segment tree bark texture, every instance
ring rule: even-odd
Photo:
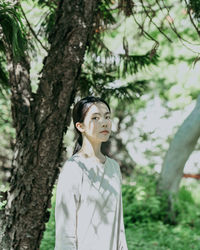
[[[186,162],[194,149],[197,142],[200,136],[200,97],[199,95],[196,105],[194,109],[191,113],[185,120],[175,135],[171,143],[168,151],[165,157],[163,164],[159,182],[158,185],[158,193],[168,193],[169,201],[173,202],[173,195],[177,193],[179,188],[180,182],[183,175],[183,170]]]
[[[35,94],[31,93],[28,63],[22,62],[12,63],[12,67],[9,67],[10,73],[10,80],[12,88],[12,105],[13,119],[17,134],[16,143],[13,161],[13,168],[8,195],[6,207],[0,223],[4,226],[0,236],[0,249],[7,250],[26,250],[39,249],[39,245],[45,228],[45,222],[48,221],[49,215],[47,209],[50,205],[52,189],[58,174],[63,147],[62,143],[63,135],[66,131],[70,115],[70,106],[73,101],[75,93],[77,79],[79,75],[90,33],[93,29],[92,26],[96,4],[97,0],[61,0],[58,7],[55,27],[50,37],[50,41],[51,47],[47,56],[44,61],[44,66],[37,93]],[[8,53],[8,61],[12,59]]]

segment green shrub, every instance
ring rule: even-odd
[[[123,203],[124,217],[124,223],[127,228],[137,222],[139,223],[148,222],[161,221],[167,224],[173,223],[178,224],[183,224],[188,225],[192,227],[198,227],[200,230],[200,205],[196,204],[192,196],[192,193],[184,186],[181,187],[177,196],[175,199],[174,208],[174,213],[176,217],[176,221],[172,221],[170,217],[169,208],[168,202],[165,195],[161,196],[157,195],[156,193],[157,177],[153,174],[136,173],[138,174],[135,177],[135,182],[131,185],[126,184],[122,186]]]
[[[146,176],[143,178],[148,179],[148,182],[144,181],[143,179],[143,183],[138,176],[139,181],[136,181],[135,185],[129,186],[131,185],[123,185],[122,188],[123,203],[124,211],[124,222],[126,227],[130,226],[136,222],[145,222],[162,220],[164,221],[167,216],[167,203],[165,198],[160,196],[156,195],[156,181],[155,177],[151,176]]]
[[[200,208],[199,204],[196,204],[192,196],[192,195],[191,191],[187,190],[188,189],[184,186],[182,186],[179,191],[178,196],[178,198],[175,204],[175,209],[179,212],[177,216],[177,220],[179,223],[180,224],[184,225],[189,226],[192,228],[198,228],[196,229],[200,230]]]

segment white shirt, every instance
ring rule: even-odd
[[[100,163],[95,163],[89,158],[85,158],[75,153],[71,158],[67,160],[63,167],[59,176],[57,188],[56,199],[55,217],[56,221],[56,239],[55,250],[128,250],[126,241],[124,225],[121,186],[122,179],[119,164],[114,160],[106,156],[106,161],[104,164]]]

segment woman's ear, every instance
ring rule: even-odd
[[[75,124],[75,125],[78,130],[82,133],[84,132],[84,127],[82,123],[78,122]]]

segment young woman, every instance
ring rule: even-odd
[[[75,106],[73,112],[73,120],[75,128],[79,135],[73,155],[67,160],[63,167],[59,176],[57,188],[55,213],[56,223],[56,239],[55,250],[128,250],[126,241],[124,225],[121,186],[122,179],[119,164],[114,160],[109,157],[102,154],[101,149],[101,143],[108,140],[111,132],[110,106],[100,98],[91,96],[81,99]]]

